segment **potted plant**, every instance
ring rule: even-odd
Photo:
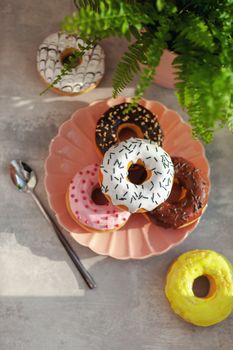
[[[137,0],[76,0],[77,13],[66,17],[63,24],[63,30],[77,34],[87,41],[89,45],[94,45],[102,39],[111,36],[125,37],[129,42],[128,50],[123,56],[118,64],[113,81],[113,97],[117,96],[132,79],[135,74],[139,74],[139,79],[135,91],[134,101],[141,98],[145,90],[154,79],[155,70],[165,49],[177,55],[172,63],[176,71],[176,81],[175,86],[178,99],[180,103],[188,112],[194,135],[199,137],[206,142],[212,141],[214,130],[227,124],[233,131],[233,28],[232,24],[233,12],[233,4],[232,0]],[[82,54],[82,47],[79,52]]]

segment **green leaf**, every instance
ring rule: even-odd
[[[124,21],[122,25],[122,29],[121,27],[122,32],[124,35],[128,32],[129,28],[129,25],[127,21]]]
[[[165,1],[163,0],[156,0],[156,5],[158,9],[158,11],[162,11],[165,5]]]

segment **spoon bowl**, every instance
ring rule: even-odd
[[[9,167],[10,175],[12,181],[18,190],[22,192],[26,192],[33,191],[36,186],[37,182],[36,176],[34,171],[31,169],[29,165],[24,162],[20,160],[12,160]]]

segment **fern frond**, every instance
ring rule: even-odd
[[[75,7],[79,10],[81,9],[79,8],[84,8],[88,6],[90,6],[90,8],[96,11],[99,10],[100,6],[100,3],[104,1],[102,0],[73,0],[74,2]],[[136,4],[137,2],[137,0],[125,0],[126,3],[132,4]]]
[[[129,46],[128,50],[123,56],[121,60],[118,64],[115,74],[113,78],[113,97],[115,98],[128,84],[133,78],[136,73],[140,71],[139,61],[138,57],[140,57],[141,53],[141,46],[136,43]]]
[[[228,126],[230,131],[233,132],[233,114],[229,116],[228,119]],[[233,105],[232,106],[233,108]]]
[[[189,41],[192,45],[194,47],[198,47],[210,50],[211,51],[213,50],[215,45],[214,42],[212,33],[211,33],[209,28],[205,22],[200,18],[191,14],[187,14],[185,18],[180,19],[177,24],[177,30],[179,33],[176,39],[176,43],[182,43],[184,39],[185,40]]]
[[[155,75],[155,69],[158,65],[160,61],[161,56],[167,44],[167,40],[169,36],[169,19],[161,21],[159,28],[158,26],[158,31],[151,41],[145,53],[146,58],[145,62],[147,66],[143,69],[140,75],[139,81],[137,84],[135,91],[135,95],[133,99],[134,102],[141,99],[145,91],[149,86],[153,80]]]
[[[130,36],[130,27],[135,27],[139,31],[146,25],[153,22],[148,14],[142,12],[142,6],[138,4],[129,4],[124,1],[115,2],[113,1],[100,1],[100,11],[94,11],[89,5],[81,8],[79,13],[72,16],[67,16],[64,20],[62,27],[62,29],[68,32],[76,33],[84,39],[87,38],[97,38],[101,39],[110,36],[118,35],[119,36]]]
[[[190,58],[180,55],[175,59],[175,64],[179,63],[180,70],[177,74],[176,90],[178,99],[180,103],[187,111],[190,117],[189,120],[193,128],[193,134],[197,137],[201,138],[204,142],[208,143],[212,141],[214,132],[218,127],[222,127],[227,124],[233,131],[233,119],[232,115],[233,103],[233,73],[230,67],[223,67],[217,70],[215,66],[210,67],[206,64],[193,60],[190,63]]]
[[[151,40],[151,35],[145,32],[146,33],[138,33],[134,36],[138,36],[138,40],[134,43],[128,47],[128,51],[123,55],[120,61],[117,66],[113,79],[113,97],[116,97],[130,82],[133,78],[135,74],[137,74],[140,70],[140,64],[145,64],[146,60],[146,56],[145,54],[147,50]]]
[[[77,9],[81,9],[79,8],[90,6],[93,10],[97,10],[99,9],[100,1],[101,0],[72,0],[74,1],[74,5],[75,5]]]

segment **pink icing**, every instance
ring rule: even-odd
[[[109,203],[105,205],[98,205],[94,203],[91,197],[93,189],[95,189],[98,185],[98,177],[99,167],[97,164],[93,164],[86,167],[81,171],[77,173],[71,182],[69,188],[69,205],[73,215],[77,218],[80,223],[90,227],[91,228],[98,231],[113,230],[125,224],[129,218],[130,214],[128,211],[124,211]]]

